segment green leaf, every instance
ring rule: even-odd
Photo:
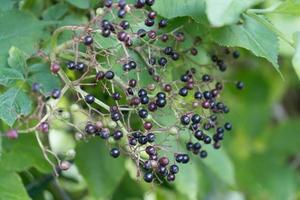
[[[225,46],[234,47],[241,47],[251,51],[254,55],[265,58],[272,63],[275,68],[279,71],[279,67],[277,59],[278,57],[278,39],[275,33],[270,30],[264,25],[256,20],[246,15],[243,15],[243,24],[227,26],[213,30],[212,33],[213,40],[221,45]]]
[[[4,64],[5,62],[8,50],[13,46],[22,50],[27,54],[31,54],[38,49],[38,44],[40,39],[43,38],[43,29],[47,24],[40,21],[30,14],[26,12],[23,12],[14,10],[9,12],[0,12],[0,30],[1,34],[0,39],[1,46],[0,51],[0,64]]]
[[[23,185],[21,178],[16,173],[7,171],[0,168],[0,178],[1,176],[0,183],[0,200],[30,200],[30,198],[27,193]]]
[[[300,0],[287,0],[283,2],[273,11],[271,12],[273,13],[290,14],[296,15],[300,15]]]
[[[74,6],[81,9],[88,9],[90,6],[90,1],[88,0],[67,0],[67,2],[68,2]]]
[[[22,73],[17,70],[16,69],[3,67],[4,68],[0,68],[0,85],[6,86],[10,86],[14,84],[18,80],[24,80],[24,77]]]
[[[1,159],[0,163],[0,167],[8,171],[17,171],[19,172],[27,170],[32,167],[36,168],[39,171],[43,173],[49,173],[52,169],[49,163],[46,161],[34,135],[32,134],[24,134],[18,136],[20,137],[16,140],[3,139],[3,150]]]
[[[17,1],[19,0],[9,0],[11,1],[4,0],[0,0],[0,6],[1,4],[0,11],[7,11],[12,9],[17,5]]]
[[[4,93],[0,95],[0,118],[6,123],[10,126],[12,126],[16,120],[17,119],[22,115],[26,115],[30,114],[32,107],[32,103],[31,99],[27,96],[27,94],[23,92],[20,88],[11,88]]]
[[[105,199],[112,194],[112,193],[117,187],[121,181],[123,176],[125,173],[124,161],[122,158],[114,159],[109,155],[109,149],[105,145],[99,138],[95,138],[87,143],[83,143],[78,146],[77,150],[77,154],[75,162],[80,172],[83,176],[88,184],[88,188],[93,196],[97,199]]]
[[[176,0],[176,4],[173,0],[157,0],[155,4],[153,5],[153,9],[158,12],[158,14],[162,16],[167,18],[171,18],[187,16],[191,16],[195,20],[198,22],[202,22],[206,20],[205,15],[205,1],[203,0]]]
[[[23,74],[25,75],[27,74],[26,71],[26,57],[24,53],[19,49],[13,46],[12,46],[9,51],[9,55],[8,62],[9,66],[17,70]]]
[[[61,17],[67,13],[68,9],[68,8],[67,4],[66,4],[62,2],[57,4],[56,4],[46,9],[43,13],[43,15],[42,15],[44,20],[57,20],[61,18]]]
[[[294,56],[293,57],[292,63],[295,70],[300,80],[300,32],[297,32],[295,35],[296,44],[297,44]]]
[[[235,23],[240,19],[240,15],[248,8],[262,1],[260,0],[206,0],[206,10],[207,16],[209,21],[213,26],[218,27]]]
[[[223,148],[217,151],[211,146],[206,146],[208,154],[207,158],[203,160],[203,164],[209,168],[217,177],[225,183],[232,186],[235,185],[235,172],[233,164],[230,158]]]
[[[175,186],[177,191],[178,191],[182,194],[187,196],[188,198],[192,200],[197,199],[197,196],[199,188],[198,172],[197,165],[192,163],[189,164],[184,166],[183,165],[180,169],[181,171],[176,177]]]

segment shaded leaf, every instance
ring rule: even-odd
[[[172,18],[186,16],[190,16],[194,18],[197,22],[204,22],[205,19],[206,21],[205,14],[205,1],[203,0],[177,0],[175,4],[173,0],[157,0],[153,7],[154,10],[158,12],[158,14],[164,17],[168,18]]]
[[[6,123],[11,127],[21,114],[25,116],[29,114],[30,114],[32,107],[32,103],[31,99],[27,96],[27,94],[23,92],[20,88],[11,88],[8,90],[0,96],[0,118]]]
[[[67,0],[67,2],[68,2],[74,6],[81,9],[85,9],[89,8],[90,4],[90,1],[88,0]]]
[[[9,51],[9,55],[8,62],[9,66],[17,70],[23,74],[25,75],[27,74],[26,63],[26,57],[24,53],[19,49],[13,46],[12,46]]]
[[[46,9],[43,13],[43,15],[42,15],[44,20],[57,20],[61,18],[61,17],[67,13],[68,9],[68,8],[67,4],[66,4],[62,2],[57,4],[56,4]]]
[[[22,50],[27,54],[32,54],[38,47],[39,40],[43,37],[43,29],[47,24],[40,21],[33,16],[28,13],[14,10],[9,12],[0,12],[0,30],[1,34],[0,39],[1,46],[0,53],[0,60],[2,60],[0,64],[3,64],[6,59],[5,58],[10,47],[13,46]]]
[[[296,44],[297,44],[294,56],[293,57],[292,63],[295,70],[300,80],[300,32],[298,32],[295,34]]]
[[[218,27],[235,23],[239,20],[242,13],[244,11],[248,8],[262,1],[260,0],[206,0],[206,11],[209,21],[213,26]]]
[[[1,176],[0,183],[0,200],[30,200],[30,198],[27,193],[22,183],[22,181],[20,177],[15,173],[13,172],[9,172],[1,168],[0,169],[0,178]]]
[[[233,25],[213,30],[212,33],[213,40],[222,45],[232,47],[241,47],[250,50],[254,55],[265,58],[272,63],[276,70],[279,70],[279,67],[277,59],[278,57],[278,39],[275,33],[274,33],[261,23],[254,19],[246,15],[243,15],[243,20],[244,20],[243,24]]]
[[[273,11],[271,12],[276,13],[289,14],[300,15],[300,0],[287,0],[283,2]]]
[[[97,199],[105,199],[112,194],[112,193],[117,187],[121,181],[125,173],[124,160],[121,158],[116,159],[112,158],[109,154],[109,150],[101,140],[100,142],[100,138],[95,138],[87,143],[83,143],[78,146],[77,150],[77,154],[75,162],[78,167],[80,174],[82,174],[88,185],[88,188],[92,195]]]
[[[24,77],[22,73],[15,69],[3,67],[4,68],[0,68],[0,85],[9,86],[14,85],[16,81],[20,80],[24,80]]]
[[[38,170],[43,173],[49,173],[52,169],[49,163],[47,163],[39,146],[34,135],[32,134],[24,134],[18,136],[20,137],[16,140],[3,139],[3,150],[1,159],[0,163],[0,167],[8,171],[17,171],[19,172],[27,170],[32,167],[36,168]]]

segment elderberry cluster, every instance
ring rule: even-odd
[[[59,74],[59,70],[81,74],[74,81],[78,85],[92,75],[94,85],[101,88],[101,92],[109,95],[114,103],[104,112],[95,106],[103,105],[97,99],[98,94],[86,94],[82,98],[92,113],[102,112],[101,119],[91,116],[81,133],[85,138],[98,137],[109,143],[111,156],[116,159],[123,153],[130,156],[137,165],[138,170],[143,172],[143,179],[147,182],[160,181],[165,179],[169,182],[174,181],[179,170],[179,165],[189,163],[193,154],[203,159],[209,156],[205,145],[211,145],[216,149],[221,148],[221,143],[232,128],[231,123],[224,121],[224,114],[230,113],[229,107],[222,101],[221,96],[225,83],[218,74],[226,71],[228,67],[227,60],[232,61],[240,56],[239,51],[213,49],[215,53],[211,55],[211,61],[203,65],[197,63],[198,47],[202,40],[199,36],[194,38],[194,43],[187,49],[181,49],[179,44],[185,41],[187,36],[184,30],[167,31],[169,20],[160,17],[150,8],[156,0],[137,0],[134,5],[127,4],[125,0],[119,0],[116,4],[111,0],[104,0],[104,15],[93,19],[89,28],[82,32],[80,36],[76,35],[79,42],[85,46],[84,50],[80,50],[81,54],[75,51],[73,55],[74,60],[67,61],[66,67],[61,69],[59,63],[66,62],[65,57],[55,60],[55,64],[51,64],[51,69],[54,74]],[[111,66],[110,62],[102,61],[110,58],[113,54],[111,49],[102,49],[95,40],[96,35],[108,39],[115,39],[124,49],[123,58],[116,58],[119,66]],[[136,31],[132,31],[130,22],[126,20],[127,13],[134,14],[138,10],[142,10],[144,14],[141,20],[147,28],[141,28]],[[167,110],[171,110],[177,119],[173,124],[163,126],[155,117],[158,112],[166,118],[169,118]],[[161,135],[170,136],[169,140],[174,140],[174,144],[185,146],[181,151],[175,146],[167,149],[160,139]],[[152,82],[145,86],[141,86],[139,75],[144,72],[151,78]],[[49,132],[49,122],[43,122],[38,129],[44,132]],[[59,99],[62,91],[56,88],[51,95],[53,99]],[[240,81],[235,83],[238,89],[244,89],[244,83]],[[131,55],[133,52],[139,55],[142,62]],[[180,60],[191,60],[186,67]],[[117,68],[123,69],[123,74],[117,74]],[[104,118],[109,118],[112,123],[104,123]],[[141,126],[133,126],[133,120]],[[106,18],[109,13],[117,13],[111,16]],[[175,75],[170,78],[170,74],[175,71]],[[75,91],[79,97],[82,93]],[[186,69],[183,74],[181,68]]]

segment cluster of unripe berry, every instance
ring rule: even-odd
[[[101,138],[107,141],[113,138],[114,146],[110,148],[110,155],[115,159],[123,152],[130,156],[137,163],[137,168],[143,170],[143,177],[146,182],[150,182],[164,178],[170,182],[174,181],[179,169],[178,164],[185,164],[190,162],[190,153],[205,158],[209,155],[204,146],[211,144],[216,149],[220,148],[226,132],[232,130],[232,125],[228,122],[223,122],[221,115],[229,112],[229,108],[220,99],[220,95],[224,88],[224,83],[215,76],[216,71],[224,72],[228,67],[221,55],[211,55],[211,63],[205,66],[210,70],[203,71],[204,66],[193,65],[177,79],[166,81],[166,68],[171,68],[174,63],[186,56],[198,56],[197,46],[192,46],[186,51],[181,51],[175,46],[170,45],[153,47],[158,41],[164,43],[171,40],[176,43],[185,42],[185,31],[165,32],[161,30],[168,26],[168,19],[161,19],[158,23],[158,27],[153,27],[158,14],[150,8],[156,0],[137,0],[134,5],[127,5],[125,0],[119,0],[117,4],[110,0],[104,0],[104,9],[108,12],[117,10],[117,17],[112,20],[105,19],[105,16],[101,16],[100,21],[92,20],[98,31],[83,32],[80,40],[85,46],[90,57],[80,57],[77,51],[73,53],[79,58],[74,61],[67,61],[66,70],[75,71],[82,74],[81,80],[88,76],[93,75],[94,79],[93,83],[110,84],[114,87],[119,87],[118,91],[109,91],[109,87],[104,89],[114,101],[116,105],[110,105],[107,114],[115,126],[107,127],[101,122],[87,122],[82,134],[88,137],[92,136]],[[112,37],[129,50],[137,52],[144,61],[142,66],[125,51],[124,58],[120,62],[120,66],[109,66],[109,68],[96,68],[94,64],[88,67],[88,63],[95,63],[95,60],[89,62],[89,58],[96,54],[97,48],[94,48],[95,43],[93,35],[100,32],[103,38]],[[184,131],[189,129],[190,139],[184,141],[186,151],[177,152],[173,146],[173,156],[169,157],[164,153],[165,149],[157,140],[157,134],[171,135],[175,141]],[[126,19],[126,14],[135,10],[133,9],[144,9],[146,13],[144,20],[145,25],[154,29],[147,31],[142,28],[135,32],[130,29],[130,24]],[[130,78],[124,80],[114,73],[117,67],[123,68],[125,76],[131,71],[137,74],[144,69],[154,81],[146,87],[140,87],[138,78]],[[154,114],[159,110],[163,113],[168,109],[173,111],[178,120],[172,125],[165,127],[155,120]],[[87,94],[82,98],[89,108],[95,104],[97,94]],[[131,115],[137,115],[141,124],[140,129],[134,130],[129,123],[124,123],[131,120]],[[54,74],[58,74],[62,67],[58,64],[66,60],[56,60],[51,66],[51,70]],[[37,130],[44,132],[49,132],[49,122],[42,122]],[[58,99],[62,96],[60,89],[54,89],[51,95],[53,99]],[[242,82],[236,82],[237,89],[243,89],[244,85]],[[236,59],[240,56],[238,51],[233,51],[232,56]],[[147,46],[151,52],[148,56],[142,49]],[[126,100],[127,104],[120,106],[119,101]],[[201,44],[201,38],[197,36],[194,40]],[[140,40],[142,44],[135,44],[133,40]],[[225,49],[225,55],[231,53],[229,49]],[[158,34],[158,30],[163,33]]]

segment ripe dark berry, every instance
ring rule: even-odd
[[[145,5],[146,1],[144,0],[137,0],[135,6],[137,8],[143,8]]]
[[[203,140],[205,144],[210,144],[211,142],[211,138],[207,135],[203,137],[205,138]]]
[[[102,36],[105,37],[109,37],[111,33],[112,32],[108,29],[104,29],[103,31],[102,29]]]
[[[181,81],[183,82],[187,82],[189,80],[189,76],[187,75],[182,75],[180,78]]]
[[[110,8],[112,6],[113,2],[112,0],[105,0],[104,3],[105,7]]]
[[[202,99],[202,93],[199,91],[197,91],[196,93],[195,91],[194,98],[198,100]]]
[[[170,182],[176,181],[175,180],[175,175],[173,174],[168,174],[167,177],[167,181]]]
[[[145,150],[148,155],[156,155],[157,153],[155,147],[151,146],[147,146]]]
[[[205,101],[202,103],[202,107],[206,109],[210,108],[210,104],[209,101]]]
[[[166,98],[166,94],[163,92],[158,92],[156,95],[157,98],[160,98],[165,99]]]
[[[243,90],[242,89],[244,88],[244,83],[240,81],[239,80],[236,84],[237,89]]]
[[[113,71],[107,71],[105,74],[105,78],[109,80],[113,79],[115,74],[114,73]]]
[[[127,63],[126,62],[123,66],[123,70],[127,72],[131,70],[131,68],[129,64]]]
[[[129,22],[125,20],[124,20],[122,21],[121,21],[119,25],[124,29],[122,30],[127,30],[130,26]]]
[[[148,94],[146,90],[144,89],[140,89],[138,93],[139,98],[140,97],[145,96]]]
[[[177,154],[175,157],[176,162],[181,163],[183,160],[183,154]]]
[[[106,128],[102,129],[99,133],[99,135],[102,139],[107,140],[110,136],[110,132],[108,128]]]
[[[145,182],[150,183],[152,182],[154,177],[153,174],[154,173],[148,172],[145,173],[143,179],[144,177]]]
[[[85,96],[85,99],[86,103],[91,104],[95,101],[95,97],[93,95],[89,94]]]
[[[93,43],[93,39],[92,36],[88,35],[89,36],[85,36],[84,39],[84,44],[87,46],[91,45]]]
[[[149,19],[148,17],[145,21],[145,25],[149,27],[153,26],[155,22],[153,19]]]
[[[174,61],[178,60],[180,56],[177,52],[173,52],[171,56],[171,57]]]
[[[194,125],[195,124],[200,123],[201,119],[201,116],[197,114],[194,114],[191,119]]]
[[[80,62],[79,61],[76,65],[75,69],[78,71],[83,71],[85,67],[85,64]]]
[[[131,69],[136,69],[137,65],[135,61],[131,61],[128,63]]]
[[[144,29],[140,29],[137,31],[137,35],[140,37],[145,37],[147,33]]]
[[[188,163],[190,159],[188,155],[186,154],[181,155],[183,156],[182,159],[182,163],[186,164],[187,163]]]
[[[206,158],[208,154],[207,151],[203,150],[199,152],[201,153],[199,154],[201,158]]]
[[[210,75],[206,74],[202,76],[202,81],[207,82],[211,81],[211,79]]]
[[[167,55],[172,55],[173,51],[172,47],[167,47],[164,49],[164,53]]]
[[[166,19],[162,19],[159,23],[159,27],[162,28],[166,27],[168,24],[168,20]]]
[[[140,117],[144,119],[147,118],[148,114],[148,111],[145,109],[140,109],[142,110],[138,110],[140,111],[138,112]]]
[[[137,83],[138,82],[134,79],[129,80],[129,83],[128,83],[130,87],[134,87],[132,88],[136,87]]]
[[[201,140],[205,139],[204,138],[204,134],[202,130],[198,130],[196,131],[195,131],[194,135],[196,139]]]
[[[85,127],[85,132],[88,134],[92,134],[96,133],[96,127],[92,124],[87,124]]]
[[[156,103],[152,102],[151,101],[148,105],[148,110],[152,112],[156,111],[157,110],[157,106]]]
[[[118,5],[120,8],[124,8],[126,5],[126,0],[118,0]]]
[[[144,96],[140,97],[140,100],[141,104],[148,104],[149,102],[149,97],[147,96]]]
[[[149,170],[152,169],[152,164],[150,160],[146,160],[143,165],[143,167],[145,170]]]
[[[193,143],[192,142],[188,142],[186,145],[186,149],[189,151],[191,151],[193,147]]]
[[[192,149],[193,147],[193,151],[198,152],[201,148],[201,144],[199,142],[195,142],[197,143],[194,143]]]
[[[179,95],[183,96],[184,97],[188,95],[188,89],[185,87],[181,88],[179,91]]]
[[[159,57],[158,64],[161,66],[166,66],[167,62],[168,62],[166,58],[165,57],[161,57],[160,59]]]
[[[140,136],[138,139],[139,144],[143,145],[147,143],[148,142],[148,138],[145,136]]]
[[[152,6],[155,2],[155,0],[146,0],[146,4],[149,6]]]
[[[166,103],[167,103],[166,99],[162,98],[158,98],[156,101],[156,105],[161,108],[165,107]]]
[[[120,140],[123,136],[123,132],[119,130],[116,130],[113,134],[113,138],[116,140]]]
[[[196,48],[192,48],[190,51],[192,55],[196,56],[198,54],[198,50]]]
[[[58,89],[55,89],[53,90],[51,95],[53,99],[58,99],[60,97],[61,93],[62,92]]]
[[[177,174],[179,171],[179,167],[177,165],[173,164],[174,165],[171,165],[169,170],[171,174]]]
[[[128,39],[128,34],[125,32],[122,31],[118,33],[117,36],[118,40],[123,42],[126,41],[127,37]]]
[[[203,97],[208,100],[212,98],[212,96],[210,92],[209,91],[205,91],[204,93],[203,91]]]
[[[119,19],[120,18],[124,18],[126,14],[126,10],[124,9],[119,9],[118,14]]]
[[[120,150],[117,148],[112,148],[110,152],[110,155],[114,158],[115,158],[119,157],[120,153]]]
[[[116,92],[112,94],[112,98],[117,101],[121,99],[121,96],[119,92]]]
[[[224,128],[228,131],[232,130],[232,124],[228,122],[226,124],[225,122]]]
[[[137,145],[137,141],[138,142],[136,138],[129,138],[129,145],[133,146]]]
[[[74,70],[76,66],[75,62],[71,61],[70,60],[67,64],[67,68],[70,70]]]
[[[240,53],[238,51],[234,51],[232,54],[233,58],[238,59],[240,57]]]
[[[164,42],[168,41],[169,37],[167,34],[164,34],[159,38]]]
[[[190,122],[190,117],[186,115],[183,115],[181,118],[181,124],[184,125],[188,125]]]
[[[149,58],[148,63],[151,65],[155,65],[156,63],[156,59],[154,57],[150,57],[152,58]]]
[[[119,112],[115,112],[111,114],[111,119],[114,121],[119,121],[121,118],[121,114]]]
[[[156,17],[156,12],[152,11],[151,10],[148,14],[148,18],[151,19],[155,19]]]
[[[169,164],[169,159],[166,157],[161,157],[158,161],[160,165],[161,166],[165,167],[166,166]]]
[[[156,31],[154,30],[150,30],[148,33],[148,37],[151,39],[155,39],[157,35]]]
[[[153,133],[148,133],[146,136],[149,143],[151,143],[155,141],[156,137]]]

